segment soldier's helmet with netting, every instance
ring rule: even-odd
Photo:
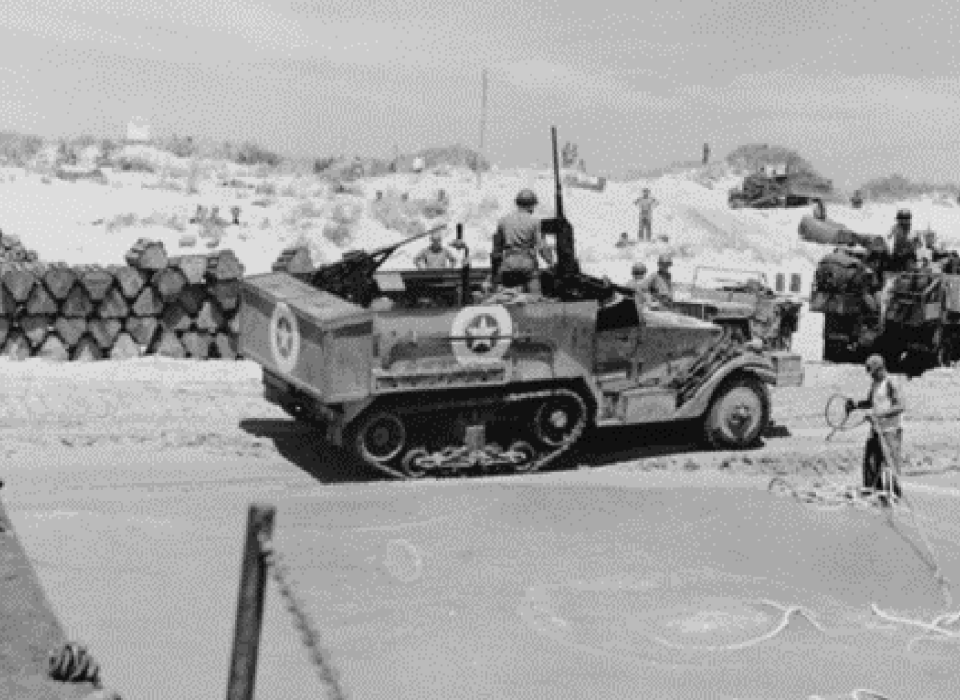
[[[518,206],[536,206],[538,202],[538,199],[535,193],[530,188],[525,188],[518,193],[515,201]]]

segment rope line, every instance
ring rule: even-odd
[[[346,700],[347,695],[341,683],[339,672],[329,660],[332,655],[324,646],[317,627],[309,615],[296,589],[296,583],[292,577],[290,567],[274,542],[261,536],[259,543],[261,554],[264,558],[269,571],[277,586],[287,611],[291,614],[293,624],[299,633],[319,680],[326,690],[327,697],[333,700]]]
[[[901,488],[901,496],[897,497],[893,492],[893,487],[902,471],[900,462],[893,459],[886,436],[881,431],[874,429],[879,441],[883,457],[883,462],[881,471],[882,489],[879,493],[869,494],[859,491],[855,494],[857,500],[864,497],[873,505],[877,500],[887,499],[894,508],[902,501],[929,557],[928,565],[932,570],[948,608],[954,604],[949,581],[941,569],[935,549],[916,515],[916,509]],[[824,412],[825,422],[833,429],[826,439],[828,442],[836,432],[851,430],[862,425],[868,421],[867,415],[857,424],[847,426],[851,412],[847,410],[848,397],[835,393],[828,399]],[[843,400],[842,419],[836,420],[836,408],[838,400]],[[854,494],[846,492],[842,495],[849,501],[854,499]],[[890,525],[893,526],[891,507]],[[772,490],[773,482],[767,487]]]
[[[864,414],[858,423],[851,425],[847,424],[852,413],[846,411],[846,404],[848,397],[838,394],[833,394],[828,400],[825,406],[824,413],[825,422],[832,428],[831,433],[827,436],[826,441],[830,441],[837,432],[846,432],[858,428],[867,422],[867,418]],[[838,399],[844,402],[842,409],[843,417],[838,421],[832,414],[831,407],[836,405]]]

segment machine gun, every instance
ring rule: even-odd
[[[576,254],[574,228],[564,214],[563,192],[561,179],[556,127],[551,127],[555,197],[555,218],[541,220],[541,230],[543,234],[555,236],[556,260],[551,270],[541,277],[544,291],[548,296],[568,301],[589,299],[604,302],[612,298],[616,292],[631,297],[634,290],[582,273]]]
[[[412,242],[426,237],[444,228],[445,223],[391,245],[369,251],[357,250],[345,252],[340,261],[322,266],[311,272],[296,275],[317,289],[321,289],[356,304],[366,307],[378,296],[378,290],[374,275],[377,270],[396,250]]]

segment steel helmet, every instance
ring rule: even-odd
[[[518,193],[515,201],[518,206],[534,206],[538,204],[538,199],[535,193],[530,188],[525,188]]]
[[[897,212],[896,217],[897,220],[911,220],[912,216],[911,211],[907,209],[902,209]]]
[[[664,253],[666,254],[661,254],[658,258],[658,266],[672,266],[673,262],[671,254]]]
[[[646,265],[642,262],[635,262],[632,267],[632,272],[634,275],[639,274],[644,274],[648,271]]]
[[[867,358],[866,365],[866,369],[871,372],[876,370],[885,368],[885,362],[882,356],[878,354],[874,354]]]

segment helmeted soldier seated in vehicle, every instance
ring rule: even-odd
[[[669,306],[673,301],[673,292],[672,277],[670,272],[670,268],[673,264],[672,257],[668,254],[661,254],[658,259],[658,268],[657,272],[647,278],[644,282],[644,287],[647,293],[652,300],[663,306]]]
[[[431,270],[452,268],[455,265],[456,259],[452,252],[442,244],[442,230],[437,230],[432,233],[430,237],[431,244],[422,250],[415,258],[414,263],[417,269],[426,269]]]
[[[544,243],[540,221],[532,214],[538,202],[535,192],[529,189],[522,189],[516,197],[517,210],[500,218],[494,238],[491,259],[492,274],[501,287],[519,288],[528,293],[540,294],[538,258],[542,256],[547,263],[553,265],[553,253]]]

